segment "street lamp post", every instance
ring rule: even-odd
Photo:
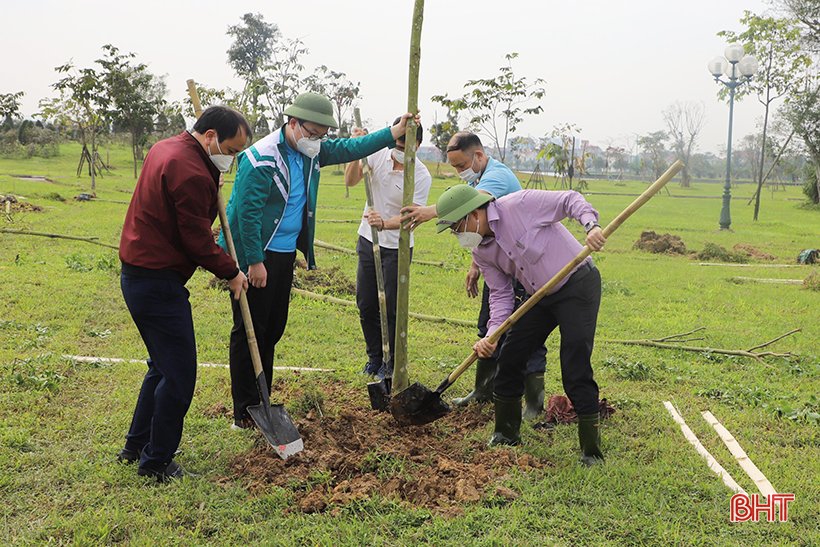
[[[717,57],[708,63],[708,68],[715,80],[729,89],[729,116],[726,173],[721,213],[719,223],[721,229],[729,229],[731,225],[730,205],[731,195],[731,162],[732,140],[733,107],[736,89],[751,79],[758,69],[758,62],[752,55],[746,55],[743,46],[739,44],[731,44],[725,49],[724,57]],[[724,74],[728,80],[721,79]]]

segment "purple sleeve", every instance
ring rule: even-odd
[[[484,259],[477,254],[479,253],[474,253],[473,257],[482,274],[490,292],[489,296],[490,316],[487,326],[487,336],[490,336],[512,313],[514,309],[514,292],[512,279],[489,261]]]
[[[560,221],[567,217],[575,219],[583,225],[591,221],[597,222],[599,217],[598,213],[584,198],[581,194],[575,191],[554,191],[531,190],[522,192],[521,198],[524,204],[528,204],[538,211],[538,216],[544,220],[552,223]]]

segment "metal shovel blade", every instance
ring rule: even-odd
[[[441,393],[431,390],[417,382],[395,395],[390,402],[390,411],[396,421],[401,425],[421,425],[430,423],[444,416],[450,411],[450,407],[441,400]]]
[[[284,460],[304,449],[303,441],[295,425],[282,404],[272,404],[266,408],[263,404],[248,406],[247,410],[263,435],[279,456]]]
[[[390,396],[392,384],[392,378],[386,377],[376,382],[369,382],[367,386],[371,407],[373,410],[382,411],[388,411],[390,404]]]

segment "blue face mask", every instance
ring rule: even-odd
[[[459,177],[468,184],[471,184],[478,180],[480,174],[473,170],[472,167],[475,157],[474,153],[471,162],[470,167],[465,170],[458,173]]]

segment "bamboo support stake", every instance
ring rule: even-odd
[[[293,287],[292,293],[311,299],[318,300],[350,307],[355,307],[356,303],[353,301],[317,293]],[[475,321],[472,321],[418,313],[408,312],[409,317],[425,321],[439,323],[447,323],[474,328],[475,326]]]
[[[397,300],[394,366],[392,384],[394,392],[401,392],[409,386],[408,359],[408,327],[410,260],[410,231],[401,228],[399,242]],[[410,43],[408,90],[408,112],[418,114],[418,80],[420,60],[420,46],[423,18],[424,0],[415,0]],[[403,191],[403,206],[412,206],[415,190],[416,137],[417,125],[412,117],[407,123],[405,141],[404,184]]]
[[[355,250],[332,244],[316,239],[313,244],[317,247],[323,248],[351,255],[357,255]],[[446,264],[442,261],[428,261],[415,259],[411,262],[414,264],[425,265],[446,268]]]
[[[388,314],[385,287],[384,274],[382,267],[382,263],[379,239],[379,230],[371,224],[371,242],[375,269],[380,320],[380,333],[382,345],[382,360],[387,368],[392,360],[390,354],[388,320]],[[374,211],[374,202],[372,190],[372,172],[366,158],[361,158],[361,165],[366,195],[366,200],[369,211]],[[358,106],[354,111],[355,122],[358,128],[362,127],[360,112]]]
[[[707,423],[713,427],[721,439],[743,469],[752,480],[764,496],[777,493],[769,481],[747,455],[737,441],[732,435],[716,418],[710,411],[703,411],[701,414]]]
[[[736,493],[747,494],[734,480],[731,476],[715,459],[702,444],[697,437],[688,426],[672,404],[668,401],[664,401],[663,403],[675,422],[678,424],[688,442],[694,446],[696,450],[707,462],[708,467],[721,478],[725,485]]]
[[[88,237],[72,236],[59,234],[39,232],[32,231],[0,229],[0,233],[23,235],[46,237],[54,239],[61,239],[81,241],[105,247],[116,250],[118,250],[119,247],[96,241],[97,237]]]

